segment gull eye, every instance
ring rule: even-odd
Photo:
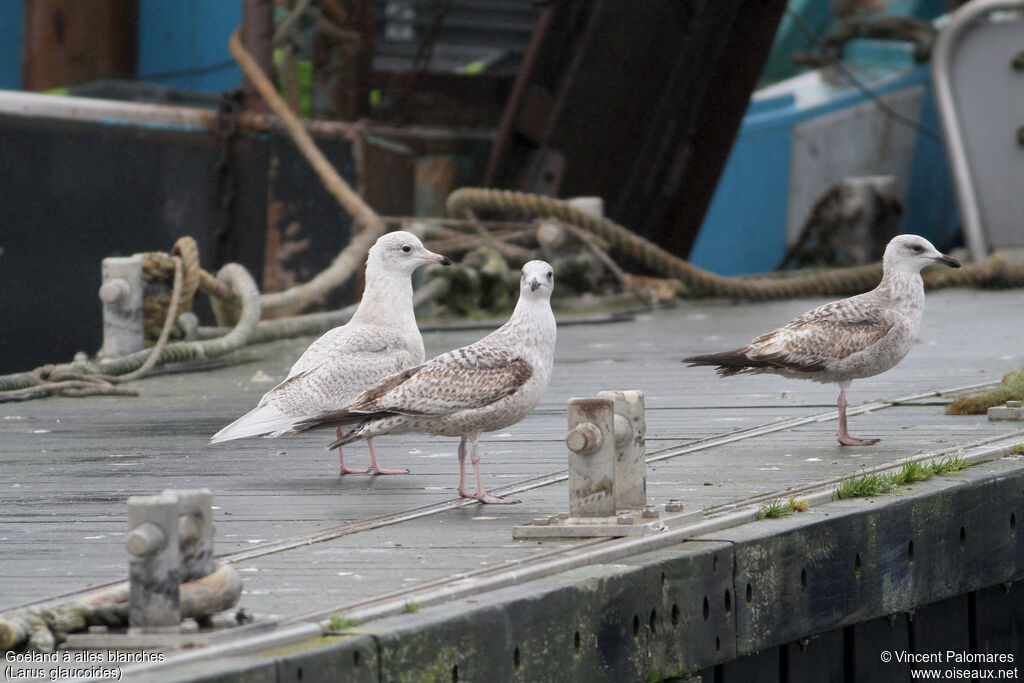
[[[919,244],[918,244],[911,245],[911,249],[914,253],[919,254],[923,252],[924,251],[924,247]]]
[[[403,252],[407,253],[411,252],[412,249],[410,245],[403,245],[401,248]]]
[[[553,271],[548,271],[547,275],[547,279],[550,281],[553,277]]]

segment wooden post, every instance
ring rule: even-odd
[[[568,433],[565,441],[569,451],[568,464],[570,516],[575,518],[586,517],[610,517],[615,515],[614,479],[615,475],[614,403],[611,398],[571,398],[568,403]]]
[[[144,630],[178,630],[181,618],[179,598],[180,568],[178,505],[178,497],[170,493],[150,496],[133,496],[128,499],[129,532],[126,538],[126,546],[130,556],[129,565],[130,602],[129,623],[131,627]]]
[[[598,393],[598,397],[612,399],[614,403],[615,464],[614,469],[614,498],[616,511],[639,511],[646,507],[645,454],[645,421],[643,392],[634,390],[628,391],[603,391]]]

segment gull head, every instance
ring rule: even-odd
[[[910,234],[903,234],[895,237],[888,243],[883,258],[883,265],[886,270],[897,270],[911,272],[920,272],[924,267],[935,264],[941,264],[958,269],[961,265],[958,260],[948,255],[940,253],[929,241],[922,237]]]
[[[553,269],[547,262],[540,260],[533,260],[523,265],[520,287],[520,296],[524,297],[549,299],[553,291],[554,279]]]
[[[451,265],[451,261],[447,257],[427,250],[414,234],[403,231],[395,231],[381,236],[371,248],[368,255],[368,263],[379,263],[389,270],[411,274],[417,267],[426,263],[438,263],[442,265]]]

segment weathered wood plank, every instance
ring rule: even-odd
[[[381,438],[378,452],[385,465],[410,467],[412,474],[395,477],[336,476],[337,457],[323,449],[327,433],[272,440],[250,439],[210,448],[208,436],[245,411],[285,373],[309,339],[263,345],[245,352],[251,362],[202,373],[160,376],[140,382],[141,397],[59,398],[2,406],[0,438],[0,609],[124,578],[125,499],[170,488],[209,487],[214,493],[217,553],[231,553],[357,521],[438,503],[454,497],[458,470],[455,439],[402,435]],[[745,305],[703,302],[643,315],[629,324],[572,326],[561,328],[554,377],[540,408],[520,424],[483,439],[483,473],[487,487],[507,486],[565,469],[565,400],[609,389],[642,389],[646,396],[649,452],[785,418],[832,411],[836,388],[764,375],[720,379],[708,369],[687,369],[678,359],[688,354],[736,346],[820,302],[800,301]],[[521,506],[458,509],[240,563],[248,587],[242,603],[256,613],[282,614],[313,601],[349,602],[372,594],[531,554],[558,544],[512,541],[511,527],[568,508],[564,482],[517,493]],[[687,509],[700,509],[836,476],[926,451],[1011,432],[1015,424],[944,415],[940,406],[911,405],[851,417],[851,432],[884,439],[877,446],[847,450],[834,443],[835,421],[813,423],[648,464],[648,495],[661,502],[681,497]],[[977,292],[954,290],[930,294],[920,344],[900,366],[882,376],[855,382],[849,396],[856,403],[996,379],[1024,361],[1024,301],[1018,292]],[[482,331],[427,332],[428,354],[478,339]],[[356,444],[345,451],[352,464],[367,461],[366,447]]]

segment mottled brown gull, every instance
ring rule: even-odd
[[[871,445],[880,439],[861,439],[853,437],[847,432],[846,391],[853,379],[877,375],[893,367],[903,359],[914,344],[923,313],[924,291],[920,271],[927,266],[939,263],[956,268],[961,266],[955,258],[939,253],[929,241],[916,235],[900,235],[889,241],[883,257],[883,277],[877,287],[869,292],[823,305],[796,318],[783,327],[758,337],[741,349],[684,358],[690,365],[715,365],[720,376],[763,372],[839,385],[837,438],[841,445]]]
[[[369,389],[345,409],[328,412],[296,424],[296,431],[353,425],[352,429],[338,438],[330,447],[393,432],[416,432],[461,437],[458,452],[460,470],[459,495],[486,503],[513,503],[517,501],[485,493],[480,472],[479,433],[502,429],[523,419],[540,401],[551,375],[556,337],[556,323],[549,303],[554,283],[552,267],[543,261],[532,261],[523,266],[518,303],[509,320],[501,327],[473,344],[444,353],[425,363],[392,376]],[[465,459],[468,449],[474,471],[477,491],[468,492],[465,485]]]
[[[366,388],[392,374],[423,362],[425,355],[423,341],[415,320],[411,275],[416,268],[426,263],[451,264],[447,258],[427,250],[414,234],[400,231],[382,235],[368,252],[364,292],[357,309],[348,323],[328,331],[310,345],[292,367],[286,379],[265,394],[256,408],[222,429],[210,439],[212,443],[251,436],[278,436],[289,431],[297,421],[347,406]],[[408,470],[389,470],[379,467],[372,439],[368,441],[372,466],[366,470],[348,469],[344,463],[342,449],[338,446],[340,473],[401,474]]]

